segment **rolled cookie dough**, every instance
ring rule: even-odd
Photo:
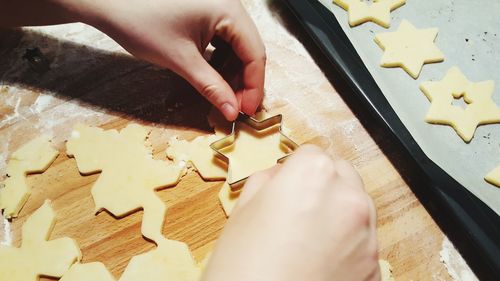
[[[38,209],[27,219],[22,228],[22,244],[20,248],[0,245],[0,281],[35,281],[39,279],[39,276],[60,277],[70,268],[70,266],[81,258],[81,254],[76,242],[72,239],[65,237],[47,241],[55,224],[55,214],[51,207],[50,201],[46,200],[44,204]]]
[[[174,185],[178,182],[183,171],[182,167],[163,161],[153,159],[149,148],[145,147],[145,141],[149,133],[145,128],[136,124],[129,125],[120,131],[112,130],[105,131],[99,128],[91,127],[79,124],[75,126],[71,138],[67,143],[67,154],[76,158],[79,171],[85,174],[103,171],[91,191],[95,202],[96,210],[106,209],[119,218],[142,208],[144,212],[141,230],[144,236],[156,242],[163,239],[162,228],[166,211],[166,207],[162,200],[155,194],[155,190]]]
[[[208,136],[200,136],[191,141],[180,140],[176,137],[172,137],[169,142],[169,145],[166,151],[168,157],[181,165],[185,165],[185,163],[191,163],[204,180],[224,180],[227,175],[227,164],[222,161],[218,158],[214,156],[214,151],[210,148],[210,144],[221,138],[215,135],[210,135]]]
[[[102,263],[98,262],[93,262],[91,263],[87,263],[83,264],[79,263],[74,264],[63,276],[59,281],[116,281],[116,280]]]
[[[380,259],[379,261],[379,265],[381,274],[381,281],[395,281],[395,280],[392,275],[392,268],[388,261]]]
[[[135,256],[131,259],[119,281],[162,281],[166,280],[173,281],[194,281],[199,279],[201,274],[201,269],[192,256],[188,247],[186,244],[178,241],[165,239],[158,242],[158,248],[140,255]]]
[[[279,126],[275,126],[261,131],[257,131],[243,123],[237,121],[235,129],[235,141],[233,145],[224,148],[219,151],[229,158],[228,178],[228,182],[235,182],[251,175],[256,172],[270,168],[276,164],[278,160],[286,155],[287,151],[282,147],[279,131]]]
[[[218,197],[222,207],[226,215],[226,217],[229,217],[232,212],[233,209],[237,202],[240,195],[241,191],[232,191],[228,183],[226,182],[225,182],[219,192]]]
[[[7,166],[7,178],[3,183],[4,187],[0,189],[0,211],[2,208],[4,217],[9,218],[16,217],[26,202],[31,192],[31,188],[27,185],[26,178],[27,174],[34,173],[44,172],[56,158],[59,152],[51,147],[50,140],[48,136],[41,136],[32,140],[13,153],[9,158]]]

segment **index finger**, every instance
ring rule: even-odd
[[[253,115],[263,99],[264,91],[265,69],[266,57],[265,48],[255,25],[244,9],[240,6],[240,11],[236,12],[233,18],[224,18],[216,25],[216,34],[231,45],[235,53],[242,62],[243,66],[242,76],[243,82],[243,89],[237,91],[236,96],[241,95],[242,99],[241,104],[241,109],[245,114]]]

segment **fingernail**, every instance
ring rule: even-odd
[[[231,121],[235,119],[237,115],[238,112],[237,111],[233,106],[228,103],[224,103],[221,107],[221,111],[225,117]]]

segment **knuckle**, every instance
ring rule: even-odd
[[[311,166],[312,170],[319,174],[333,176],[331,175],[336,175],[335,166],[333,160],[327,155],[323,153],[317,153],[315,154],[311,154],[307,157],[310,157],[309,161]]]
[[[263,178],[265,178],[268,172],[268,170],[261,170],[263,171],[258,171],[250,175],[248,179],[247,178],[247,182],[252,182],[257,181]]]
[[[264,64],[265,65],[267,61],[267,57],[266,50],[264,46],[262,46],[262,51],[260,52],[259,53],[257,57],[256,56],[256,60]]]
[[[333,159],[329,156],[323,153],[316,157],[317,165],[325,172],[332,174],[336,174],[335,166],[334,163]]]
[[[299,163],[303,163],[302,166],[307,167],[308,173],[312,173],[316,175],[320,176],[324,178],[329,178],[336,174],[334,162],[332,158],[318,147],[313,145],[302,145],[295,155],[295,161]],[[307,162],[307,166],[303,164]]]
[[[203,96],[210,101],[217,101],[215,100],[219,99],[219,93],[220,91],[216,84],[209,84],[204,86],[203,86],[201,90],[200,91],[201,95]]]
[[[346,211],[346,215],[351,223],[356,228],[364,228],[369,226],[371,213],[373,209],[371,205],[371,201],[367,195],[361,192],[348,190],[344,192],[342,199],[341,199],[343,204]]]
[[[297,151],[297,153],[314,152],[318,152],[322,150],[317,146],[312,144],[302,144]]]
[[[351,163],[345,160],[339,159],[341,160],[335,160],[335,166],[338,170],[347,171],[351,170],[355,170]]]

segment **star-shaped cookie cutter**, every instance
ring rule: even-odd
[[[216,154],[216,156],[229,165],[230,159],[220,150],[233,146],[236,140],[236,123],[239,122],[246,124],[257,131],[261,131],[279,125],[280,144],[286,147],[290,152],[277,160],[277,163],[281,163],[297,149],[300,146],[293,141],[283,133],[282,116],[281,114],[275,115],[260,121],[250,116],[240,112],[239,116],[232,124],[231,133],[225,137],[211,144],[210,146]],[[249,176],[232,181],[228,177],[228,183],[232,191],[240,191]]]

